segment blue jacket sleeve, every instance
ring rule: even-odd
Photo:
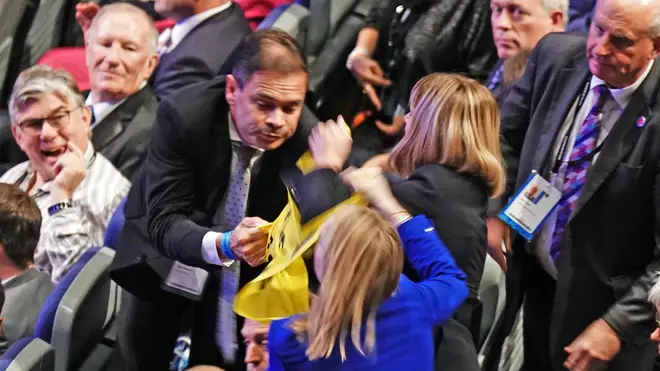
[[[414,284],[415,292],[427,310],[434,324],[440,324],[450,318],[467,297],[468,291],[465,273],[458,268],[452,256],[438,236],[432,223],[424,215],[418,215],[407,221],[397,228],[404,247],[404,251],[410,262],[421,278],[420,282]]]

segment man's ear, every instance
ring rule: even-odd
[[[657,58],[660,54],[660,37],[658,37],[653,39],[653,52],[651,60]]]
[[[13,124],[11,124],[11,131],[14,138],[20,149],[24,152],[25,152],[22,145],[22,138],[24,134],[17,125]]]
[[[236,79],[233,75],[230,74],[226,76],[226,84],[225,97],[227,102],[230,107],[234,107],[236,102],[236,95],[240,88]]]
[[[557,9],[552,11],[550,15],[551,19],[551,28],[552,32],[564,32],[566,27],[566,20],[562,11],[561,11]]]

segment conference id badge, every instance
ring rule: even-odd
[[[162,288],[167,291],[187,298],[193,300],[197,301],[201,300],[208,278],[209,273],[205,270],[199,268],[186,265],[177,261],[174,261],[166,279],[162,284]]]
[[[502,211],[500,212],[499,217],[506,223],[519,233],[526,239],[530,241],[557,205],[561,197],[561,192],[534,170],[531,175]]]

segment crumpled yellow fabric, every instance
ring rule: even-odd
[[[235,298],[234,309],[238,315],[261,322],[265,322],[307,312],[309,307],[308,273],[302,256],[318,241],[320,227],[334,211],[339,206],[345,204],[355,204],[366,205],[367,201],[360,194],[356,194],[349,199],[319,215],[303,225],[298,207],[289,193],[287,204],[276,220],[261,227],[270,234],[267,249],[268,265],[260,275],[241,289]],[[298,164],[304,174],[309,171],[315,166],[311,157],[306,153]]]

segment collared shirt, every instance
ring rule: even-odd
[[[49,216],[48,209],[53,203],[50,198],[51,180],[38,187],[33,196],[42,214],[41,234],[34,258],[35,268],[50,275],[53,282],[58,283],[85,250],[93,246],[103,246],[105,231],[115,210],[130,188],[130,182],[105,158],[94,150],[90,141],[84,153],[87,164],[86,177],[75,190],[72,197],[73,207]],[[1,183],[17,184],[25,192],[35,175],[28,160],[7,171],[0,179]]]
[[[204,236],[202,242],[202,255],[205,261],[210,264],[230,266],[231,261],[222,261],[217,250],[216,240],[221,234],[214,231],[209,231]],[[249,169],[252,179],[256,175],[254,171],[256,162],[262,157],[264,150],[254,147],[256,150],[250,162]],[[234,142],[244,143],[236,131],[235,125],[230,114],[229,119],[229,128],[230,140]],[[233,174],[237,164],[237,155],[233,148],[232,151],[231,169],[230,174]],[[221,207],[223,208],[227,200],[225,196]]]
[[[228,2],[222,5],[184,19],[178,22],[171,30],[163,32],[159,38],[159,45],[167,45],[168,43],[164,39],[170,38],[167,49],[162,52],[166,53],[173,50],[185,37],[190,32],[201,23],[215,15],[227,9],[231,6],[232,2]]]
[[[94,129],[94,127],[128,99],[128,96],[119,101],[115,102],[101,102],[93,103],[93,92],[90,92],[85,102],[85,104],[93,110],[93,114],[95,119],[91,126],[91,129]],[[148,84],[145,80],[140,86],[138,91],[142,89]]]
[[[654,62],[651,61],[642,75],[632,84],[626,87],[618,89],[608,88],[610,95],[605,101],[603,107],[597,145],[602,144],[618,120],[631,99],[633,94],[641,85],[649,74]],[[564,162],[568,161],[581,125],[594,105],[594,89],[600,85],[608,85],[601,79],[592,75],[589,85],[589,91],[576,116],[577,100],[569,111],[561,128],[557,134],[550,157],[553,161],[558,155],[561,142],[568,130],[572,129],[564,156]],[[544,268],[551,276],[556,278],[557,272],[554,261],[550,254],[550,242],[555,223],[556,213],[552,214],[544,224],[534,244],[533,250]],[[594,155],[593,163],[597,161],[599,154]],[[565,174],[558,174],[562,178]]]

